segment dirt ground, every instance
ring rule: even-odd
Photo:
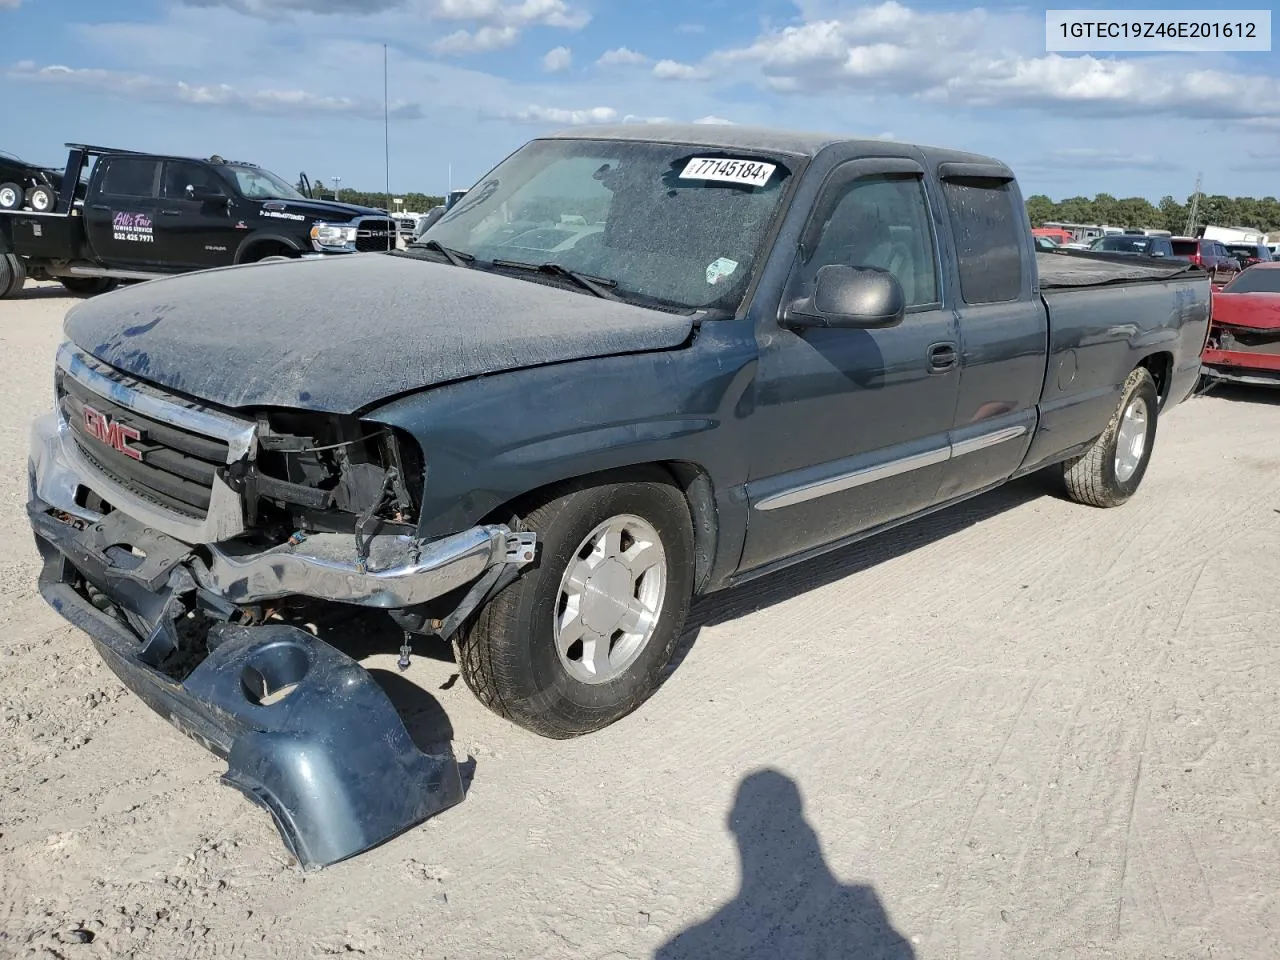
[[[0,518],[0,957],[215,958],[365,954],[371,957],[716,960],[723,958],[1254,958],[1275,957],[1280,923],[1280,632],[1280,396],[1226,390],[1186,402],[1161,421],[1154,461],[1138,498],[1111,512],[1070,505],[1031,480],[697,608],[685,656],[665,686],[637,714],[597,735],[567,743],[542,740],[489,715],[468,693],[445,654],[417,657],[407,676],[440,702],[473,779],[463,804],[358,859],[306,876],[289,861],[267,816],[218,780],[224,765],[144,707],[34,593],[35,553],[23,515],[28,422],[50,404],[52,356],[70,300],[50,285],[29,285],[23,299],[0,303],[3,505]],[[392,655],[370,663],[395,672]]]

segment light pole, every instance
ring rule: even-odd
[[[339,191],[339,185],[341,181],[342,177],[330,177],[331,180],[334,186],[335,201],[340,200]]]

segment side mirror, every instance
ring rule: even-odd
[[[212,190],[204,188],[198,190],[194,186],[189,184],[185,189],[185,194],[188,200],[203,202],[221,200],[228,200],[225,194],[220,191]]]
[[[872,329],[896,326],[902,322],[906,307],[904,289],[892,273],[879,268],[826,265],[819,269],[814,281],[814,290],[811,297],[794,303],[786,309],[783,319],[787,326]]]

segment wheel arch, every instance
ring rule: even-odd
[[[634,479],[638,475],[652,472],[665,474],[684,496],[691,520],[694,540],[694,592],[699,594],[707,584],[715,564],[720,534],[714,487],[710,473],[703,465],[691,461],[674,459],[670,460],[644,460],[560,479],[532,489],[506,501],[489,512],[482,522],[495,523],[509,522],[513,517],[521,517],[538,504],[575,489]]]
[[[1174,366],[1174,358],[1172,353],[1167,351],[1159,351],[1147,355],[1138,362],[1137,367],[1146,368],[1155,381],[1159,410],[1164,410],[1168,404],[1169,394],[1172,385]]]
[[[252,263],[255,258],[252,254],[265,248],[284,247],[299,253],[305,252],[306,248],[295,239],[281,233],[254,233],[244,239],[235,252],[234,264]]]

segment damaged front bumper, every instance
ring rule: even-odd
[[[256,553],[236,540],[194,547],[134,518],[120,506],[105,515],[84,508],[80,488],[94,484],[67,453],[66,425],[54,414],[37,420],[32,433],[27,512],[43,562],[39,592],[65,619],[89,635],[102,658],[130,689],[183,732],[228,762],[224,780],[270,812],[288,849],[306,869],[333,864],[381,843],[463,800],[459,766],[450,750],[426,754],[415,745],[388,696],[369,673],[353,659],[304,630],[285,624],[235,625],[230,614],[246,606],[287,597],[307,597],[370,608],[395,609],[429,601],[463,587],[493,583],[534,559],[534,538],[499,525],[480,527],[428,544],[400,536],[372,537],[366,561],[353,560],[353,537],[321,535]],[[192,646],[189,630],[197,623],[199,662],[191,669],[173,667]]]

